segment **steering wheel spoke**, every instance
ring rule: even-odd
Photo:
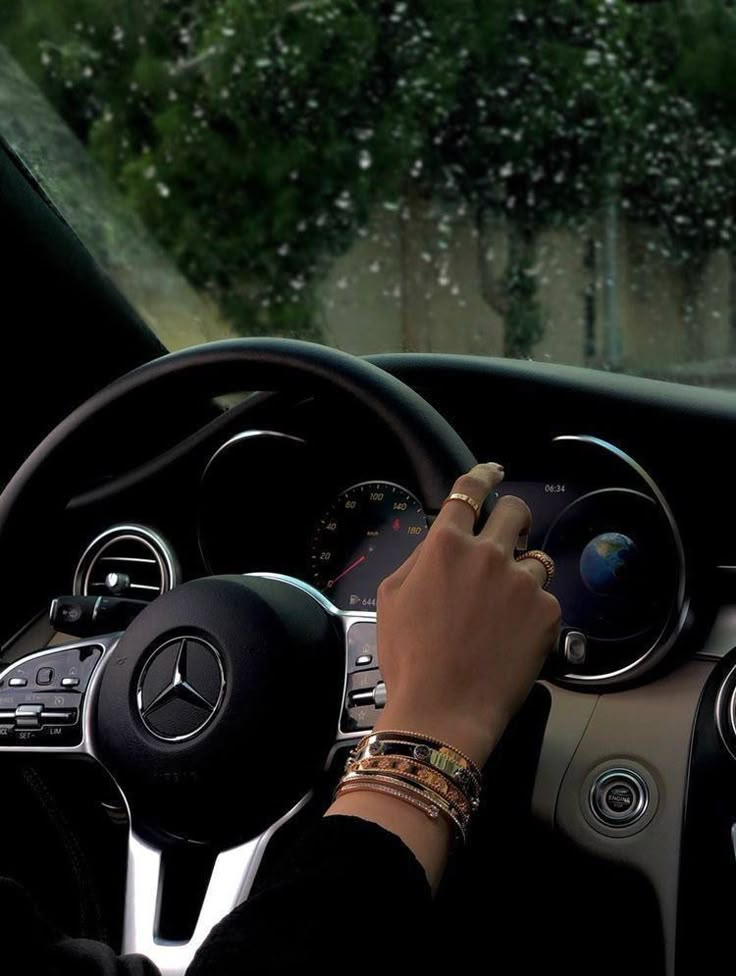
[[[236,907],[248,898],[268,845],[279,830],[306,806],[312,796],[309,792],[286,813],[265,830],[246,842],[216,853],[200,907],[194,914],[195,924],[188,938],[173,939],[163,928],[165,902],[172,894],[167,883],[166,851],[140,836],[132,826],[129,835],[122,952],[143,954],[155,963],[163,976],[183,976],[200,946],[214,926]]]
[[[47,647],[22,657],[5,666],[0,675],[0,752],[86,753],[94,756],[91,706],[101,674],[121,635],[117,633]]]

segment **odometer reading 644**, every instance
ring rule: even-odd
[[[343,491],[320,519],[313,537],[310,554],[313,583],[340,609],[375,610],[377,589],[383,579],[397,569],[418,545],[427,532],[427,521],[422,506],[412,494],[400,486],[387,482],[365,482]]]

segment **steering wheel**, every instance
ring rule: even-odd
[[[340,611],[309,584],[287,576],[257,574],[210,577],[185,582],[148,605],[124,632],[42,649],[10,664],[0,675],[0,751],[88,755],[101,763],[119,787],[130,817],[123,951],[148,955],[166,976],[181,976],[212,927],[248,895],[269,841],[309,800],[311,787],[336,751],[361,733],[344,733],[339,724],[347,684],[348,634],[355,623],[375,625],[375,614]],[[322,346],[288,340],[244,339],[207,344],[160,358],[120,378],[75,410],[40,443],[0,494],[0,551],[11,552],[18,539],[61,514],[72,493],[69,471],[81,467],[120,419],[152,404],[159,418],[189,400],[245,390],[328,392],[360,403],[401,446],[412,466],[423,505],[429,514],[437,512],[456,477],[475,463],[471,451],[438,412],[402,382],[368,362]],[[164,864],[170,851],[195,846],[212,852],[211,873],[191,939],[169,942],[159,931],[161,893],[165,886]],[[7,599],[15,582],[10,559],[5,558],[0,584]],[[260,471],[264,493],[268,493],[267,475]]]

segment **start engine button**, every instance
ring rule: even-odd
[[[605,770],[596,777],[590,792],[590,805],[594,816],[608,826],[627,827],[639,820],[646,813],[649,803],[649,792],[645,780],[631,769],[616,768]]]
[[[617,814],[628,814],[631,809],[635,806],[636,800],[635,790],[628,784],[616,784],[608,788],[604,796],[604,806],[609,810]]]

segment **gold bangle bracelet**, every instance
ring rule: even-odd
[[[423,801],[434,805],[456,826],[464,841],[469,823],[441,797],[433,793],[428,788],[407,783],[395,776],[383,773],[369,774],[350,773],[342,779],[334,796],[338,796],[345,785],[358,783],[373,783],[405,789],[412,794],[419,796]]]
[[[365,783],[348,784],[336,791],[335,798],[345,795],[358,792],[377,792],[400,799],[423,812],[429,819],[438,819],[440,815],[439,809],[423,802],[417,798],[410,795],[399,787],[394,788],[375,783]]]
[[[396,739],[380,739],[370,736],[362,748],[356,747],[349,755],[346,766],[352,763],[380,757],[401,757],[409,761],[413,761],[436,770],[466,794],[476,810],[480,804],[481,784],[467,765],[458,763],[447,754],[446,750],[436,749],[426,744]]]
[[[420,745],[430,746],[440,750],[446,750],[446,755],[459,765],[470,770],[480,787],[482,776],[480,769],[466,754],[447,743],[434,737],[418,732],[406,730],[382,730],[370,733],[362,738],[356,748],[362,749],[370,742],[380,742],[392,739],[399,739],[408,737],[411,741]]]
[[[384,773],[406,777],[410,783],[418,783],[437,793],[458,809],[462,815],[469,819],[473,811],[473,804],[471,799],[445,776],[431,767],[403,757],[387,756],[364,758],[348,766],[347,772],[362,773]]]
[[[429,802],[434,803],[464,831],[470,826],[471,812],[466,809],[459,808],[436,792],[430,787],[410,777],[388,772],[362,772],[347,774],[346,781],[351,782],[357,779],[364,779],[373,780],[384,783],[394,783],[417,792]]]

